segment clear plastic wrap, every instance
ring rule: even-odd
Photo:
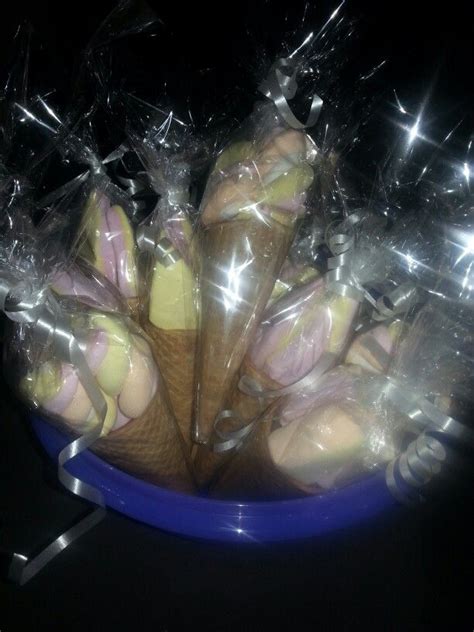
[[[78,254],[87,260],[112,283],[118,288],[127,301],[133,314],[137,314],[138,304],[138,297],[137,254],[133,228],[127,210],[127,201],[123,193],[114,186],[107,177],[97,175],[88,182],[88,195],[83,211],[82,218],[77,237],[78,243]]]
[[[208,177],[199,211],[189,197],[195,147],[190,135],[173,130],[177,118],[119,90],[109,76],[121,74],[120,55],[114,56],[109,46],[126,35],[146,32],[156,18],[121,0],[88,45],[77,88],[86,87],[87,70],[94,80],[93,105],[82,118],[76,103],[66,123],[41,95],[28,102],[21,71],[5,103],[21,112],[23,129],[43,129],[64,166],[86,169],[42,201],[62,200],[37,230],[17,203],[27,184],[11,167],[19,166],[14,149],[30,164],[36,149],[15,139],[10,119],[2,129],[0,203],[5,209],[5,232],[0,241],[1,306],[13,322],[6,355],[13,368],[11,376],[24,399],[72,436],[87,434],[102,425],[101,437],[90,448],[121,469],[165,487],[193,489],[186,461],[193,447],[198,478],[215,495],[237,498],[277,498],[313,494],[342,485],[382,464],[404,458],[406,442],[419,433],[459,431],[472,409],[472,363],[473,213],[470,160],[456,162],[457,181],[426,182],[434,173],[430,144],[428,160],[418,153],[422,117],[410,115],[395,97],[402,121],[396,120],[397,143],[389,149],[388,159],[376,163],[378,181],[364,195],[349,184],[346,153],[360,142],[360,128],[370,109],[357,91],[371,73],[358,77],[354,90],[345,90],[338,74],[346,60],[338,51],[342,39],[353,31],[336,9],[321,30],[274,63],[259,90],[266,97],[218,155]],[[121,136],[128,132],[128,142],[103,158],[91,123],[105,113]],[[133,190],[145,180],[158,204],[144,222]],[[78,348],[90,378],[56,345],[61,327]],[[107,407],[104,418],[84,384],[92,379]],[[41,337],[37,316],[45,308],[51,337]],[[141,160],[140,171],[126,169],[125,150]],[[310,101],[307,123],[297,119]],[[141,115],[146,110],[160,113],[157,121]],[[385,130],[378,130],[376,142],[386,142]],[[207,112],[209,122],[227,111]],[[39,152],[34,166],[43,166],[44,152]],[[144,107],[140,112],[128,107],[133,100]],[[311,136],[303,130],[319,120]],[[369,164],[369,153],[362,147],[361,158]],[[337,33],[334,39],[327,32],[332,22]],[[363,188],[364,167],[356,171]],[[68,251],[64,261],[57,245]],[[125,112],[128,128],[120,120]]]
[[[189,490],[192,486],[182,443],[148,339],[144,333],[127,315],[118,291],[97,273],[79,265],[68,266],[48,230],[48,224],[35,230],[28,217],[18,207],[9,210],[9,226],[2,236],[0,247],[2,290],[2,308],[12,321],[5,345],[5,358],[9,367],[8,376],[23,399],[31,406],[37,407],[50,419],[73,437],[88,434],[101,427],[101,436],[91,445],[91,449],[117,467],[146,480],[176,489]],[[98,401],[105,403],[105,409],[98,405]]]
[[[304,200],[314,178],[312,166],[317,152],[309,136],[298,130],[289,129],[279,116],[273,104],[264,104],[258,108],[241,140],[229,145],[220,155],[209,178],[201,207],[199,293],[200,302],[197,365],[196,415],[194,437],[197,442],[206,443],[211,436],[214,419],[223,407],[252,336],[263,312],[293,240],[297,221],[305,212]]]
[[[402,320],[398,318],[393,318],[388,323],[384,323],[373,326],[355,336],[348,349],[344,359],[345,364],[357,366],[372,373],[386,373],[395,350],[400,340],[406,333],[408,329],[408,325]]]
[[[70,128],[44,99],[38,98],[36,105],[20,108],[30,125],[47,133],[52,148],[58,152],[64,163],[76,165],[81,167],[85,165],[87,169],[45,196],[39,202],[43,207],[61,200],[62,211],[65,216],[64,225],[67,229],[63,235],[77,256],[86,260],[115,285],[126,300],[134,317],[138,317],[138,289],[137,252],[132,221],[134,214],[134,202],[128,194],[112,182],[107,173],[107,166],[118,161],[124,153],[123,148],[119,148],[103,159],[99,158],[90,120],[80,130]]]
[[[364,299],[364,285],[384,279],[389,270],[390,262],[386,255],[385,242],[390,238],[376,218],[368,216],[354,227],[351,220],[328,226],[328,239],[334,249],[333,256],[329,261],[331,268],[327,274],[289,292],[273,304],[266,313],[252,341],[241,369],[241,380],[230,402],[231,408],[248,420],[263,409],[267,391],[270,397],[289,386],[293,387],[311,375],[315,378],[335,365],[351,339],[360,304]],[[251,394],[246,386],[250,382]]]
[[[342,42],[327,34],[332,20],[336,32],[344,20],[336,20],[338,8],[316,36],[311,35],[287,58],[278,60],[259,89],[275,103],[258,103],[249,122],[219,156],[209,178],[201,206],[201,220],[198,234],[200,257],[199,282],[199,331],[196,361],[196,413],[194,423],[194,440],[208,447],[209,470],[213,471],[216,460],[209,451],[218,439],[215,428],[223,411],[229,407],[241,414],[234,400],[241,365],[251,354],[250,347],[262,319],[266,321],[265,309],[275,316],[280,283],[276,283],[296,235],[301,238],[302,250],[310,251],[314,261],[317,248],[321,243],[334,198],[348,198],[339,181],[339,158],[355,141],[359,120],[352,129],[354,93],[345,104],[337,85],[339,65],[332,66],[333,56]],[[295,97],[297,76],[317,90],[330,105],[331,115],[321,114],[322,125],[314,129],[319,145],[303,131],[306,125],[297,119],[287,101]],[[334,330],[336,353],[340,354],[348,336],[336,333],[336,319],[350,328],[360,302],[339,294],[333,302],[342,304],[335,311],[347,311],[348,315],[328,313]],[[321,97],[306,92],[306,100],[311,103],[307,126],[311,127],[317,121],[322,105]],[[246,413],[247,418],[258,412],[261,398],[256,396]],[[263,389],[275,389],[283,385],[271,377]],[[320,284],[315,282],[307,292],[315,295]],[[206,470],[204,454],[197,468]],[[338,127],[334,113],[337,109],[341,119]],[[296,275],[293,285],[296,289],[301,283]],[[299,377],[303,376],[302,363],[297,359],[300,369]],[[358,77],[358,86],[364,84],[364,77]],[[338,248],[335,259],[343,252]],[[316,277],[310,270],[308,278]]]
[[[313,388],[298,390],[272,404],[254,424],[250,436],[212,485],[211,493],[220,497],[229,495],[233,497],[266,499],[279,498],[292,498],[319,493],[347,484],[391,459],[394,455],[385,426],[370,406],[368,396],[368,385],[372,379],[355,367],[340,366],[325,374]]]
[[[151,124],[141,139],[131,132],[133,146],[143,163],[154,191],[160,198],[154,211],[138,229],[136,242],[143,253],[141,287],[142,323],[152,341],[154,353],[164,377],[177,420],[188,447],[191,447],[191,428],[194,381],[194,365],[197,325],[194,260],[191,241],[192,235],[192,218],[196,211],[190,203],[190,189],[192,174],[199,165],[201,149],[200,145],[188,129],[173,130],[172,117],[170,113],[169,124],[156,126]]]
[[[469,420],[474,404],[473,388],[474,337],[472,327],[474,320],[460,317],[458,310],[454,311],[442,299],[436,298],[431,300],[421,309],[408,333],[402,342],[389,371],[389,377],[397,384],[419,398],[426,398],[443,412],[461,421]]]

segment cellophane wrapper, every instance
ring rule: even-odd
[[[78,256],[87,260],[116,287],[127,302],[134,318],[138,318],[139,299],[137,253],[134,230],[134,203],[128,194],[112,182],[106,171],[106,166],[99,157],[92,134],[84,132],[84,137],[72,134],[67,135],[57,149],[69,159],[88,166],[89,175],[75,195],[67,212],[71,215],[70,225],[75,228],[74,248]]]
[[[325,364],[323,372],[340,361],[345,353],[352,338],[363,295],[344,295],[340,290],[340,286],[329,279],[330,273],[314,278],[302,285],[294,287],[269,306],[251,341],[240,372],[242,377],[248,376],[257,383],[262,390],[277,390],[297,384],[320,365]],[[392,237],[377,218],[367,215],[354,229],[348,221],[329,226],[328,230],[354,240],[348,265],[350,270],[346,282],[360,287],[383,280],[389,272],[391,265],[386,246]],[[257,397],[250,397],[240,391],[238,384],[232,396],[231,407],[247,420],[260,412],[270,401]],[[391,350],[391,343],[389,339],[382,342],[389,354]]]
[[[14,313],[19,300],[31,304],[46,300],[53,313],[52,329],[62,323],[75,338],[107,406],[105,419],[100,418],[84,387],[84,378],[79,369],[60,355],[54,342],[54,332],[46,339],[39,335],[33,318],[29,323],[12,320],[5,344],[7,374],[16,389],[29,406],[36,408],[48,419],[74,438],[103,423],[102,435],[90,448],[113,465],[135,476],[160,485],[185,491],[193,487],[179,432],[169,404],[163,381],[153,356],[149,338],[131,318],[121,295],[112,284],[92,267],[67,260],[56,240],[51,214],[47,216],[44,227],[34,228],[27,214],[20,209],[9,208],[7,225],[0,242],[1,277],[8,280],[10,289],[6,299],[6,316]]]
[[[224,407],[233,387],[240,366],[257,327],[293,240],[298,220],[305,214],[305,201],[314,179],[314,165],[317,155],[315,145],[306,133],[288,128],[280,118],[273,104],[260,104],[238,137],[221,152],[210,174],[202,202],[199,232],[199,327],[196,364],[196,402],[194,438],[198,443],[206,443],[212,438],[214,419]]]
[[[85,259],[113,284],[128,303],[133,316],[138,319],[138,284],[137,251],[134,233],[136,206],[130,195],[111,180],[108,170],[113,172],[121,158],[120,147],[107,156],[100,156],[93,121],[96,109],[82,116],[83,124],[80,128],[69,121],[78,116],[77,112],[63,117],[44,99],[38,99],[38,103],[29,104],[23,108],[32,135],[46,133],[50,145],[49,152],[58,162],[59,166],[67,166],[69,171],[73,170],[75,177],[62,181],[57,189],[51,190],[37,202],[46,206],[53,204],[63,215],[65,229],[63,235],[74,256]]]
[[[340,365],[324,375],[312,389],[300,389],[272,403],[256,421],[252,433],[224,468],[211,487],[211,493],[219,497],[231,496],[239,498],[270,499],[293,498],[316,494],[346,485],[371,472],[395,456],[388,420],[378,416],[370,398],[373,388],[373,377],[358,367]]]
[[[140,262],[141,317],[143,326],[152,341],[153,351],[166,383],[173,409],[181,431],[189,450],[191,449],[191,427],[194,391],[194,372],[197,325],[195,286],[195,265],[192,238],[192,221],[196,211],[189,201],[192,173],[199,150],[197,141],[188,132],[176,133],[172,142],[170,133],[165,133],[158,143],[156,130],[152,125],[143,138],[133,137],[133,146],[143,162],[152,188],[159,197],[158,204],[142,225],[148,241],[152,246],[142,252]]]
[[[389,371],[390,379],[420,398],[426,398],[442,412],[461,422],[470,422],[474,400],[472,391],[474,376],[473,366],[474,356],[474,344],[472,310],[470,316],[463,314],[442,299],[432,298],[419,312],[413,324],[402,342]],[[405,419],[405,426],[413,431],[417,428],[410,419]]]

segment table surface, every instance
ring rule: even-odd
[[[342,627],[371,621],[388,630],[400,623],[417,628],[442,621],[463,624],[459,629],[471,629],[474,619],[471,603],[464,597],[466,589],[473,584],[471,529],[464,510],[468,496],[462,495],[444,503],[408,511],[326,537],[291,544],[232,546],[183,539],[154,529],[109,511],[105,520],[59,556],[23,588],[0,583],[0,631],[21,630],[82,629],[93,621],[109,629],[177,630],[199,625],[209,630],[240,630],[314,626],[326,622]],[[2,388],[3,413],[0,425],[0,548],[27,554],[71,524],[87,507],[65,491],[56,483],[54,466],[47,460],[35,440],[20,407],[7,390]]]

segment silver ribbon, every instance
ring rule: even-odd
[[[425,486],[436,476],[442,472],[442,466],[462,463],[461,459],[455,455],[453,451],[440,441],[440,437],[445,436],[468,445],[474,448],[474,431],[443,412],[425,397],[417,395],[408,389],[400,386],[387,377],[383,392],[399,411],[411,420],[414,429],[421,432],[420,436],[408,446],[407,450],[391,462],[386,469],[386,482],[389,490],[399,501],[409,505],[424,499],[421,488]],[[438,438],[433,433],[439,434]]]
[[[337,357],[334,353],[324,352],[318,361],[306,374],[296,381],[289,385],[280,388],[272,389],[263,389],[257,381],[248,375],[244,375],[239,379],[238,387],[242,392],[252,397],[267,399],[277,398],[283,396],[302,390],[307,390],[315,386],[319,381],[322,375],[332,368],[335,364]]]
[[[372,319],[379,321],[390,319],[398,315],[406,312],[416,299],[417,294],[417,290],[413,283],[408,281],[402,284],[389,293],[382,296],[376,301],[376,307],[372,313]]]
[[[143,210],[146,206],[146,196],[155,193],[148,177],[147,171],[143,170],[135,170],[129,169],[124,159],[125,155],[131,151],[127,144],[123,144],[114,151],[109,154],[102,162],[104,164],[113,163],[113,175],[115,180],[121,184],[128,194],[132,204],[136,210]],[[118,171],[121,166],[125,175],[121,175]]]
[[[266,399],[272,399],[282,397],[303,390],[309,390],[317,385],[325,373],[333,367],[338,357],[334,354],[328,352],[323,354],[317,363],[303,377],[291,384],[280,388],[272,389],[265,389],[254,379],[247,375],[241,377],[237,387],[244,393],[252,397],[258,398],[263,407]],[[231,409],[227,409],[220,412],[214,422],[214,428],[216,435],[222,440],[213,443],[212,448],[214,452],[225,452],[240,446],[260,420],[261,414],[246,423],[237,412]],[[240,428],[234,431],[224,432],[220,430],[219,426],[222,421],[231,418],[237,419],[242,424]]]
[[[150,226],[141,225],[137,228],[136,235],[136,241],[139,249],[144,252],[152,253],[160,263],[166,267],[169,267],[177,262],[182,258],[180,254],[174,247],[171,241],[166,237],[158,239],[160,230]]]
[[[71,528],[64,532],[38,554],[30,560],[21,554],[14,553],[8,574],[9,579],[22,586],[33,577],[57,555],[105,517],[105,505],[102,493],[97,489],[85,483],[69,473],[65,468],[65,464],[93,444],[101,435],[107,411],[107,404],[88,365],[78,342],[61,312],[60,307],[48,289],[35,293],[27,283],[16,283],[13,278],[1,277],[0,282],[0,309],[14,322],[31,325],[39,342],[43,344],[51,344],[58,357],[76,368],[80,380],[99,418],[99,422],[93,429],[67,445],[58,455],[58,479],[72,493],[96,505],[97,508]]]
[[[417,290],[412,282],[405,282],[387,294],[383,295],[376,300],[372,296],[353,276],[351,267],[355,241],[354,236],[344,233],[337,233],[326,240],[333,256],[328,259],[328,271],[326,275],[326,280],[328,289],[343,296],[347,296],[358,302],[365,300],[373,307],[371,318],[377,321],[384,321],[406,312],[413,303],[417,295]],[[346,221],[353,225],[367,218],[367,215],[355,212]]]
[[[385,477],[387,487],[395,498],[402,504],[412,505],[426,500],[420,489],[425,486],[436,476],[440,474],[447,459],[446,448],[437,438],[423,432],[417,439],[410,444],[405,452],[387,466]]]
[[[310,110],[306,122],[300,121],[294,114],[288,102],[295,97],[298,87],[296,79],[301,62],[295,58],[279,58],[272,66],[267,77],[260,85],[258,90],[273,101],[278,111],[281,116],[289,126],[295,129],[301,129],[311,127],[315,125],[319,117],[323,103],[322,99],[316,94],[313,95]]]
[[[326,285],[329,290],[342,296],[350,298],[358,302],[362,302],[364,297],[371,301],[367,292],[361,287],[357,283],[352,274],[352,262],[355,239],[353,235],[343,233],[339,233],[332,236],[327,240],[328,246],[333,256],[328,259],[328,271],[326,274]]]
[[[258,419],[257,417],[247,424],[237,412],[232,410],[224,410],[219,413],[214,422],[214,430],[220,441],[212,442],[212,451],[216,453],[222,453],[233,449],[240,446],[244,440],[252,431]],[[219,427],[222,421],[232,418],[237,419],[241,426],[238,430],[223,432]]]

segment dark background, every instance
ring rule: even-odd
[[[199,626],[212,630],[291,629],[357,629],[364,623],[371,629],[432,629],[450,624],[453,630],[474,628],[472,523],[468,515],[472,497],[463,489],[446,500],[409,512],[405,511],[330,537],[288,545],[237,547],[188,541],[152,529],[109,511],[106,520],[76,543],[22,589],[0,582],[0,632],[19,630],[110,629],[176,630]],[[200,125],[211,107],[238,119],[250,113],[262,60],[280,53],[281,43],[305,19],[302,35],[321,23],[335,4],[256,2],[221,3],[151,3],[163,22],[155,37],[132,37],[115,44],[115,67],[125,88],[155,102],[172,103],[180,113],[190,108]],[[397,3],[351,2],[347,10],[358,19],[358,39],[351,54],[361,68],[389,59],[376,85],[383,106],[396,89],[400,96],[418,104],[431,86],[432,119],[442,128],[462,116],[472,121],[473,16],[468,3],[455,2],[439,4],[401,0]],[[0,426],[0,547],[27,553],[65,528],[86,509],[82,502],[66,494],[55,482],[54,467],[47,462],[31,435],[21,408],[3,387]],[[9,6],[8,19],[4,13],[0,27],[0,59],[8,60],[15,26],[27,17],[34,24],[36,53],[31,60],[30,86],[43,90],[55,84],[59,103],[67,103],[70,86],[78,78],[81,51],[114,3],[84,1],[75,5],[25,2]]]

